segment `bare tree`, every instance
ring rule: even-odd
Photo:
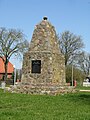
[[[16,55],[16,56],[21,54],[28,49],[28,43],[24,36],[24,35],[20,30],[12,29],[8,30],[4,28],[0,28],[0,59],[1,57],[4,63],[5,71],[4,81],[6,82],[7,78],[7,71],[8,63],[10,59],[10,58],[13,54]]]
[[[81,55],[82,49],[84,46],[84,45],[80,36],[77,36],[72,33],[68,31],[66,31],[62,33],[61,36],[57,37],[59,38],[59,42],[62,54],[63,53],[65,57],[65,65],[68,65],[72,63],[73,61],[74,63],[77,58],[78,56],[79,58],[80,53]]]
[[[79,69],[80,67],[82,71],[83,69],[83,71],[86,75],[90,75],[90,54],[85,52],[81,52],[83,53],[79,56],[78,61]]]

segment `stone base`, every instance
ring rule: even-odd
[[[71,93],[78,92],[73,88],[75,87],[68,86],[64,86],[53,84],[36,84],[38,85],[33,84],[29,85],[25,85],[21,84],[22,85],[18,84],[20,85],[11,86],[8,91],[12,93],[20,93],[29,94],[33,94],[46,95],[44,94],[51,95],[57,95],[62,94]]]

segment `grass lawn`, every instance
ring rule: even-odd
[[[90,90],[90,87],[78,86],[77,85],[76,89],[83,90]]]
[[[90,93],[78,93],[74,94],[60,95],[55,96],[41,95],[31,95],[25,94],[5,93],[4,94],[2,90],[0,90],[0,120],[90,120]]]

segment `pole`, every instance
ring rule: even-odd
[[[14,64],[14,84],[15,86],[16,78],[16,69]]]
[[[73,64],[72,66],[72,87],[73,85]]]

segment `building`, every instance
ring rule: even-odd
[[[0,57],[0,79],[3,79],[3,77],[5,73],[4,63],[2,59]],[[11,78],[12,76],[13,71],[14,73],[14,68],[12,63],[8,62],[8,68],[7,72],[8,76],[6,77]]]
[[[25,54],[23,60],[22,77],[22,83],[25,84],[36,84],[40,85],[45,84],[53,84],[64,85],[66,83],[65,78],[65,62],[64,55],[61,53],[57,39],[56,34],[55,28],[51,24],[47,19],[47,17],[44,17],[42,21],[38,24],[35,27],[33,34],[32,39],[30,43],[29,51],[26,53]]]

